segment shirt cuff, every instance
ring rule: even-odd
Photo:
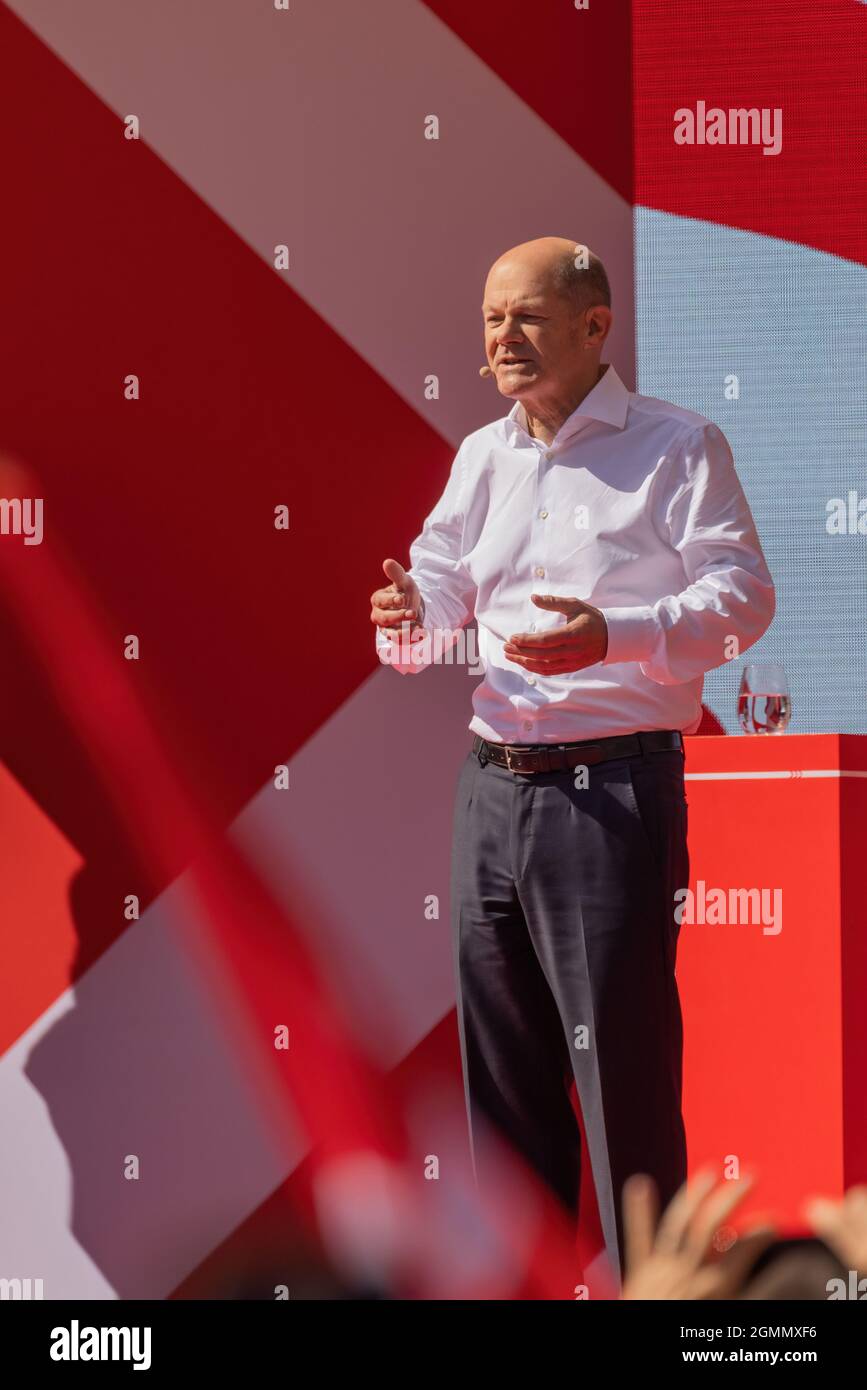
[[[392,666],[401,674],[416,673],[422,670],[430,662],[426,659],[425,640],[429,645],[430,639],[417,638],[411,643],[398,629],[384,629],[376,628],[375,650],[381,664]],[[417,647],[422,647],[422,654],[416,651]]]
[[[648,606],[601,609],[608,629],[608,646],[602,665],[646,661],[650,659],[658,634],[658,626],[655,610]]]

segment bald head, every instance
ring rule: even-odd
[[[483,308],[486,355],[501,393],[541,409],[586,393],[597,381],[600,352],[612,322],[610,285],[602,261],[582,243],[559,237],[543,237],[515,246],[497,258],[486,279]]]
[[[611,308],[611,290],[606,270],[600,258],[582,243],[559,237],[542,237],[517,245],[501,255],[494,263],[489,273],[488,282],[498,279],[502,271],[510,272],[519,267],[528,274],[548,283],[571,303],[577,313],[596,303]]]

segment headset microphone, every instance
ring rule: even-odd
[[[494,375],[492,369],[489,365],[485,365],[479,369],[479,375],[484,378]]]

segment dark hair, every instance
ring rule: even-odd
[[[814,1237],[790,1237],[777,1240],[760,1252],[738,1296],[743,1301],[828,1300],[830,1279],[846,1279],[847,1273],[840,1261],[821,1239]]]
[[[608,277],[602,260],[587,248],[588,267],[584,270],[575,264],[584,248],[578,244],[557,265],[554,272],[555,284],[557,291],[573,301],[576,313],[580,313],[592,305],[601,304],[611,308],[611,292]]]

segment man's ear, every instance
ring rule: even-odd
[[[585,318],[587,341],[584,346],[601,346],[607,337],[612,323],[612,315],[610,309],[603,305],[588,307]]]

